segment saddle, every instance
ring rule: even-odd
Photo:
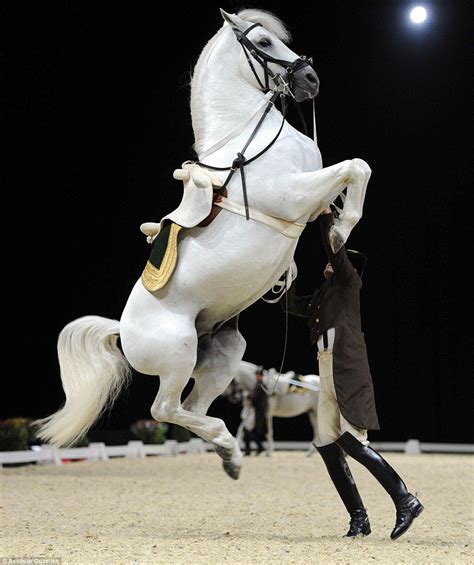
[[[310,392],[309,389],[295,385],[296,384],[290,384],[288,389],[288,393],[291,393],[306,394]],[[301,375],[294,375],[296,376],[292,379],[298,382],[305,383],[306,381],[305,376]]]
[[[292,377],[287,377],[288,373],[280,375],[278,382],[274,390],[273,394],[276,396],[285,396],[289,394],[294,393],[301,395],[308,394],[311,390],[304,385],[311,385],[311,378],[308,378],[308,376],[293,373]],[[296,383],[301,383],[301,386],[300,386]]]
[[[148,222],[144,223],[140,226],[140,230],[147,236],[147,242],[152,243],[162,230],[167,220],[186,228],[194,227],[207,220],[207,217],[211,214],[213,199],[213,187],[221,187],[223,183],[217,176],[202,168],[198,165],[189,162],[185,162],[181,169],[176,169],[173,174],[173,177],[178,180],[182,180],[184,185],[183,196],[180,204],[175,210],[161,219],[159,223],[153,222]]]
[[[173,177],[178,180],[182,180],[184,184],[183,196],[180,205],[174,211],[162,218],[159,223],[151,222],[143,223],[140,228],[154,248],[142,274],[142,282],[147,290],[154,292],[164,287],[174,271],[178,256],[178,235],[181,228],[202,227],[209,225],[223,208],[231,212],[268,226],[289,238],[299,238],[306,225],[290,221],[263,213],[256,209],[243,206],[227,199],[227,188],[220,195],[214,195],[214,189],[222,187],[223,183],[217,176],[199,165],[191,162],[184,162],[181,169],[174,170]],[[169,229],[164,228],[171,223]]]
[[[221,180],[210,172],[192,163],[184,163],[182,168],[174,171],[173,177],[178,180],[182,180],[184,184],[183,196],[180,205],[174,211],[162,218],[159,223],[151,222],[143,223],[139,228],[147,237],[147,241],[152,244],[152,249],[141,278],[144,287],[152,293],[164,287],[169,280],[176,266],[178,257],[178,237],[181,229],[209,225],[221,209],[213,204],[213,188],[222,186]]]

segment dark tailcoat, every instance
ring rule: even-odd
[[[251,395],[251,400],[255,410],[255,424],[254,431],[260,439],[264,439],[268,431],[267,428],[267,421],[268,399],[267,394],[261,387],[260,383],[257,383]]]
[[[318,338],[330,328],[335,328],[335,339],[333,351],[333,375],[337,399],[340,411],[349,422],[357,427],[375,430],[380,428],[376,410],[373,385],[368,360],[365,341],[361,328],[360,305],[360,290],[362,286],[361,279],[351,264],[344,247],[335,255],[332,251],[328,239],[329,230],[333,222],[333,214],[323,214],[319,216],[324,246],[335,273],[311,296],[296,296],[293,285],[288,292],[288,312],[308,319],[311,343],[315,351]],[[284,301],[280,301],[284,309]]]

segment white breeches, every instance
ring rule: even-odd
[[[333,347],[336,329],[332,328],[327,331],[327,344],[325,344],[322,335],[318,340],[318,359],[319,365],[320,387],[317,416],[316,435],[316,446],[321,447],[335,442],[344,432],[349,432],[359,440],[363,445],[368,445],[367,430],[356,427],[347,421],[340,411],[337,400],[333,376]]]

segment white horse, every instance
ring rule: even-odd
[[[214,445],[227,473],[234,479],[238,477],[243,458],[238,443],[221,419],[208,416],[207,411],[213,400],[224,391],[239,368],[246,344],[238,329],[238,314],[262,297],[288,269],[292,261],[300,233],[306,223],[313,220],[347,188],[344,208],[332,233],[332,244],[335,249],[344,242],[361,216],[366,187],[371,173],[369,166],[360,159],[350,159],[323,169],[317,144],[284,121],[278,108],[272,105],[246,153],[249,159],[266,148],[265,152],[245,168],[250,220],[241,214],[244,202],[241,176],[237,172],[228,185],[227,209],[222,209],[210,225],[182,230],[179,236],[179,261],[167,285],[155,292],[148,291],[140,278],[133,288],[119,321],[95,316],[87,316],[74,320],[62,330],[58,339],[58,352],[66,401],[58,412],[38,422],[40,438],[56,445],[67,445],[83,435],[112,403],[127,381],[131,366],[139,372],[160,377],[160,388],[150,411],[155,420],[181,425]],[[266,11],[244,10],[237,15],[223,14],[224,24],[204,48],[195,67],[191,85],[191,107],[196,153],[207,165],[228,168],[243,150],[262,115],[269,98],[264,87],[289,94],[288,82],[297,101],[316,96],[319,82],[314,70],[285,45],[288,34],[282,22]],[[182,404],[181,395],[191,377],[195,386]],[[214,175],[223,180],[229,172],[217,171]],[[257,60],[257,50],[267,58]],[[270,146],[282,124],[281,134]],[[196,183],[207,181],[203,173]],[[123,353],[116,343],[119,335]],[[248,42],[255,46],[250,54]]]
[[[268,400],[267,425],[267,454],[270,455],[274,450],[273,417],[292,418],[307,413],[313,430],[313,443],[315,440],[320,379],[318,375],[312,374],[299,376],[301,387],[290,383],[298,378],[293,370],[280,375],[273,367],[264,371],[264,386],[269,395]],[[231,385],[235,383],[244,394],[251,393],[256,383],[255,375],[258,365],[242,360]],[[243,422],[238,429],[236,436],[240,444],[243,433]],[[228,397],[236,392],[230,385],[225,393]],[[311,442],[307,454],[311,455],[315,451]]]

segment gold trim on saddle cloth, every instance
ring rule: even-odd
[[[146,265],[141,277],[142,282],[145,288],[150,292],[154,292],[164,287],[169,280],[176,266],[178,255],[178,236],[179,232],[183,227],[172,222],[165,252],[159,268],[152,264],[150,260],[147,261]]]

